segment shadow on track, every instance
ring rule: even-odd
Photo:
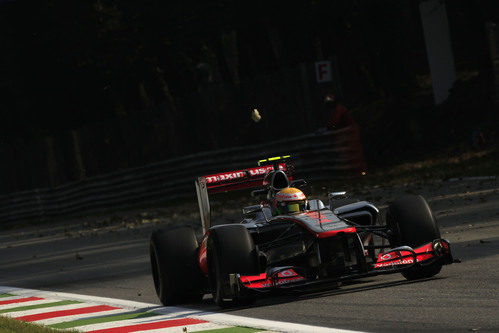
[[[202,308],[208,311],[212,311],[228,313],[244,309],[283,304],[304,300],[314,299],[339,295],[349,294],[404,285],[408,285],[422,283],[428,281],[446,279],[446,277],[433,277],[429,278],[411,281],[405,280],[385,282],[381,282],[376,283],[374,279],[343,282],[342,286],[326,285],[319,288],[310,289],[276,290],[271,292],[256,294],[256,299],[254,303],[250,305],[245,305],[228,308],[220,308],[215,305],[210,297],[206,297],[201,303],[184,305],[188,308]]]

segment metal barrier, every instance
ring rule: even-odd
[[[350,144],[352,135],[356,135],[355,129],[348,128],[332,132],[317,133],[261,144],[199,153],[163,161],[139,167],[119,171],[52,188],[38,189],[8,194],[0,196],[0,223],[4,224],[30,220],[42,220],[58,217],[93,213],[109,209],[121,209],[141,203],[188,198],[195,198],[194,179],[200,175],[254,166],[258,160],[267,157],[286,154],[292,156],[297,176],[312,180],[337,178],[345,171],[359,170],[359,147]]]

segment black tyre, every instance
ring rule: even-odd
[[[224,307],[250,303],[253,300],[251,296],[243,291],[234,293],[230,285],[229,274],[238,273],[242,275],[254,275],[258,273],[257,257],[253,240],[247,229],[243,225],[237,224],[235,225],[224,225],[212,228],[209,235],[207,251],[208,265],[210,285],[214,301],[218,305]]]
[[[441,237],[438,225],[432,212],[425,199],[419,195],[408,195],[391,203],[388,208],[387,215],[387,223],[393,233],[391,241],[391,246],[398,246],[407,245],[414,248],[425,244]],[[409,280],[432,277],[441,271],[442,263],[435,263],[428,266],[419,267],[415,267],[402,273],[405,278]]]
[[[184,226],[170,229],[154,231],[151,237],[150,244],[150,256],[153,279],[156,292],[160,300],[163,305],[173,305],[202,300],[203,294],[203,278],[199,267],[197,263],[197,254],[198,244],[194,230],[190,227]]]

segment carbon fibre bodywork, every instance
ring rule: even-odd
[[[263,292],[278,288],[290,288],[307,285],[332,282],[390,273],[397,273],[412,269],[416,266],[431,265],[435,263],[448,264],[453,262],[449,242],[444,239],[437,239],[414,249],[408,246],[390,248],[389,244],[375,246],[372,241],[374,237],[390,238],[390,229],[385,226],[361,225],[337,215],[327,208],[293,215],[263,217],[265,210],[271,211],[262,206],[262,213],[252,218],[244,218],[241,223],[246,227],[254,242],[259,265],[259,274],[251,275],[243,275],[233,271],[233,293],[238,293],[244,289]],[[199,262],[201,270],[208,274],[205,245],[209,234],[208,230],[200,249]],[[344,214],[361,211],[357,205],[350,210],[342,210]],[[366,202],[366,209],[373,208]]]

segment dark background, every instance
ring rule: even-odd
[[[439,106],[434,105],[418,0],[312,0],[293,3],[277,1],[210,1],[194,0],[172,1],[93,0],[85,1],[48,0],[28,1],[0,1],[0,193],[54,186],[117,170],[202,151],[259,143],[312,132],[323,126],[327,115],[321,103],[324,92],[333,90],[360,125],[367,163],[371,169],[402,161],[409,156],[453,147],[472,150],[472,132],[478,129],[484,134],[485,144],[496,144],[497,109],[491,48],[487,27],[490,22],[499,23],[499,2],[495,0],[453,0],[446,3],[458,79],[447,101]],[[331,84],[318,84],[315,79],[314,61],[333,59],[335,79]],[[257,107],[263,118],[258,124],[250,120],[250,112]]]

